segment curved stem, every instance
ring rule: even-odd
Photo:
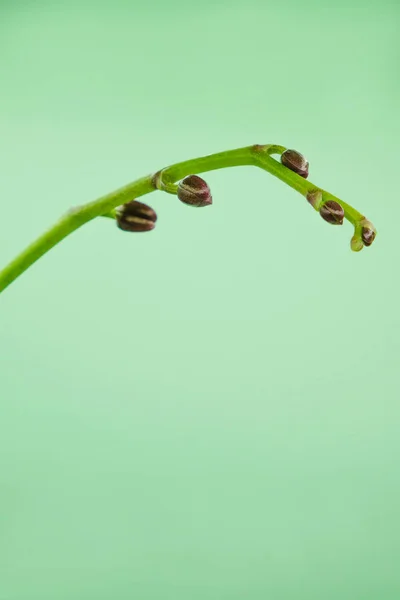
[[[326,191],[300,176],[283,165],[279,162],[271,158],[270,154],[278,153],[275,149],[279,148],[280,155],[286,148],[275,146],[268,146],[266,147],[260,147],[256,155],[256,164],[260,167],[277,177],[294,189],[306,197],[308,193],[318,190],[322,193],[322,202],[332,200],[340,203],[344,210],[345,218],[355,226],[365,217],[351,206],[330,193]]]
[[[0,272],[0,293],[42,256],[66,237],[86,223],[95,218],[101,216],[115,218],[114,209],[119,206],[131,200],[152,192],[158,189],[172,193],[176,193],[176,187],[175,182],[189,175],[230,167],[250,165],[259,167],[274,175],[305,196],[311,191],[320,190],[324,201],[329,199],[338,201],[343,207],[347,219],[360,229],[360,224],[364,219],[363,215],[344,202],[301,177],[271,157],[272,154],[281,154],[286,150],[284,146],[272,145],[255,145],[214,154],[177,163],[161,170],[154,174],[148,175],[94,201],[71,210],[46,232],[30,245]]]
[[[133,198],[141,196],[154,190],[151,174],[107,195],[102,197],[95,201],[72,209],[48,230],[31,244],[0,272],[0,293],[43,255],[65,238],[87,222],[99,216],[105,215],[121,204],[125,203]]]

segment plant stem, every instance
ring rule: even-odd
[[[305,196],[311,191],[321,189],[289,169],[271,157],[271,154],[282,154],[285,150],[284,146],[272,145],[255,145],[210,155],[181,162],[168,167],[154,174],[148,175],[94,201],[71,210],[20,254],[0,272],[0,293],[43,255],[69,235],[86,223],[99,216],[114,217],[114,209],[119,206],[131,200],[160,189],[174,193],[173,183],[189,175],[230,167],[250,165],[259,167],[274,175]],[[324,201],[328,200],[335,200],[342,205],[347,219],[357,227],[364,217],[357,211],[342,201],[325,191],[321,190]]]
[[[145,194],[154,191],[151,174],[92,202],[72,209],[48,230],[31,244],[0,272],[0,293],[35,262],[57,244],[84,224],[95,218],[104,214],[105,216],[116,207],[134,198]]]
[[[271,158],[271,154],[279,153],[280,154],[286,149],[281,146],[266,146],[264,150],[261,149],[256,155],[256,165],[264,169],[277,177],[294,189],[306,197],[308,193],[317,189],[322,192],[322,198],[324,202],[331,200],[338,202],[343,207],[345,214],[345,218],[355,226],[365,217],[351,206],[335,196],[319,187],[288,169],[279,162]]]

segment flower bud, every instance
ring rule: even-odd
[[[116,212],[117,226],[124,231],[137,232],[142,232],[154,229],[157,216],[154,210],[147,205],[136,200],[132,200],[118,208]]]
[[[189,175],[178,184],[177,195],[182,202],[191,206],[198,207],[204,207],[212,204],[212,198],[210,189],[204,180],[196,175]]]
[[[376,236],[376,234],[375,230],[369,227],[362,227],[361,234],[362,240],[365,246],[370,246],[373,242]]]
[[[281,158],[281,163],[285,166],[291,170],[295,172],[304,178],[307,178],[308,176],[309,163],[303,155],[296,151],[291,149],[289,149],[282,153]]]
[[[322,191],[318,189],[316,189],[308,192],[306,196],[307,201],[312,205],[315,210],[319,211],[322,201]]]
[[[329,200],[320,207],[320,214],[323,219],[329,223],[335,225],[342,225],[344,217],[344,211],[342,207],[339,203],[335,201]]]
[[[351,239],[351,250],[355,252],[358,252],[362,250],[364,246],[361,238],[357,232],[356,231],[354,235]]]

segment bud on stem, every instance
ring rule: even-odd
[[[362,230],[362,240],[365,246],[370,246],[373,242],[376,236],[376,232],[374,230],[367,227],[363,227]]]
[[[344,211],[342,207],[337,201],[330,200],[321,205],[319,212],[322,218],[329,223],[335,225],[342,225],[344,218]]]
[[[155,211],[147,205],[136,200],[132,200],[118,208],[116,212],[117,225],[121,230],[133,232],[142,232],[154,229],[157,218]]]
[[[322,191],[318,189],[316,189],[308,192],[306,196],[307,201],[312,205],[315,210],[319,211],[322,201]]]
[[[368,247],[372,244],[376,236],[376,231],[374,227],[371,222],[364,218],[360,223],[361,227],[361,238],[364,245]]]
[[[361,251],[364,247],[363,242],[357,231],[356,231],[351,240],[350,246],[352,251],[357,252]]]
[[[203,179],[196,175],[189,175],[178,184],[177,195],[182,202],[191,206],[198,207],[204,207],[212,204],[212,198],[210,189],[206,182]]]
[[[282,153],[281,158],[281,163],[288,168],[298,174],[302,177],[306,179],[308,176],[309,163],[305,157],[297,151],[289,149]]]

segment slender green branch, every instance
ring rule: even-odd
[[[93,202],[72,209],[47,231],[30,245],[0,272],[0,292],[2,291],[42,256],[66,237],[84,224],[97,217],[107,213],[119,205],[135,197],[141,196],[154,190],[151,174],[118,190],[100,198]]]
[[[306,197],[309,193],[317,190],[321,192],[323,201],[331,200],[340,203],[344,210],[345,218],[355,226],[360,220],[364,218],[362,214],[335,196],[303,178],[293,171],[289,170],[279,162],[271,158],[271,154],[282,154],[286,148],[275,146],[260,148],[256,155],[256,165],[259,166],[280,179],[297,191]]]
[[[116,218],[116,208],[144,195],[159,189],[174,194],[178,193],[176,182],[187,176],[223,168],[248,165],[257,166],[277,177],[306,197],[317,210],[328,201],[338,202],[343,208],[345,217],[354,225],[356,242],[352,246],[352,250],[360,250],[363,246],[361,239],[363,228],[367,228],[375,234],[375,230],[372,225],[363,215],[347,204],[308,181],[270,156],[274,154],[282,155],[286,150],[283,146],[273,145],[255,145],[193,159],[175,164],[159,171],[155,174],[148,175],[92,202],[72,209],[47,231],[29,246],[0,272],[0,293],[43,255],[69,235],[86,223],[95,218],[101,216]]]

